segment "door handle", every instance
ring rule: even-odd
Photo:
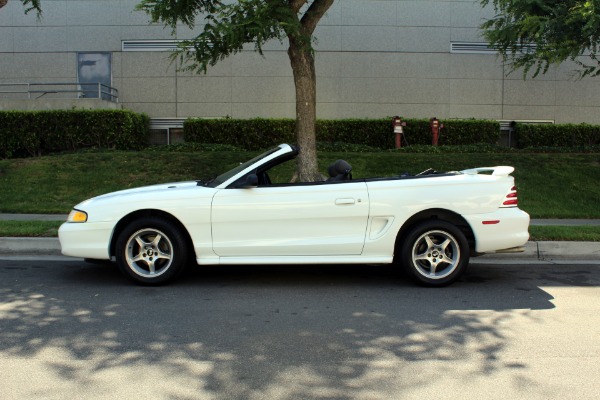
[[[355,199],[353,198],[339,198],[335,200],[335,204],[338,205],[350,205],[355,204]]]

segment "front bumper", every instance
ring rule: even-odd
[[[73,223],[65,222],[59,229],[59,238],[62,254],[67,256],[98,259],[110,259],[110,243],[114,227],[113,223],[98,222],[94,223],[87,222],[85,223]]]

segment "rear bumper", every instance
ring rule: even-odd
[[[516,207],[510,208],[502,208],[492,213],[480,214],[464,216],[467,221],[471,226],[475,237],[475,253],[503,252],[518,252],[526,244],[529,239],[529,234],[528,230],[530,219],[529,215],[525,212]]]

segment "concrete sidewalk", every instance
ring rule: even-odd
[[[511,260],[516,259],[549,261],[554,260],[567,260],[596,261],[600,260],[600,242],[563,242],[531,241],[527,243],[525,252],[508,254],[489,254],[476,259],[487,260]],[[59,242],[57,238],[17,238],[5,237],[0,239],[0,256],[54,256],[61,255]],[[0,220],[32,221],[65,221],[68,215],[40,214],[12,214],[0,213]],[[600,220],[591,220],[535,219],[530,221],[532,226],[600,226]]]

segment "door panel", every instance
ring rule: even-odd
[[[214,196],[212,208],[212,223],[213,249],[218,256],[270,256],[357,255],[361,254],[364,243],[369,210],[368,192],[364,182],[263,187],[247,189],[223,189]]]

